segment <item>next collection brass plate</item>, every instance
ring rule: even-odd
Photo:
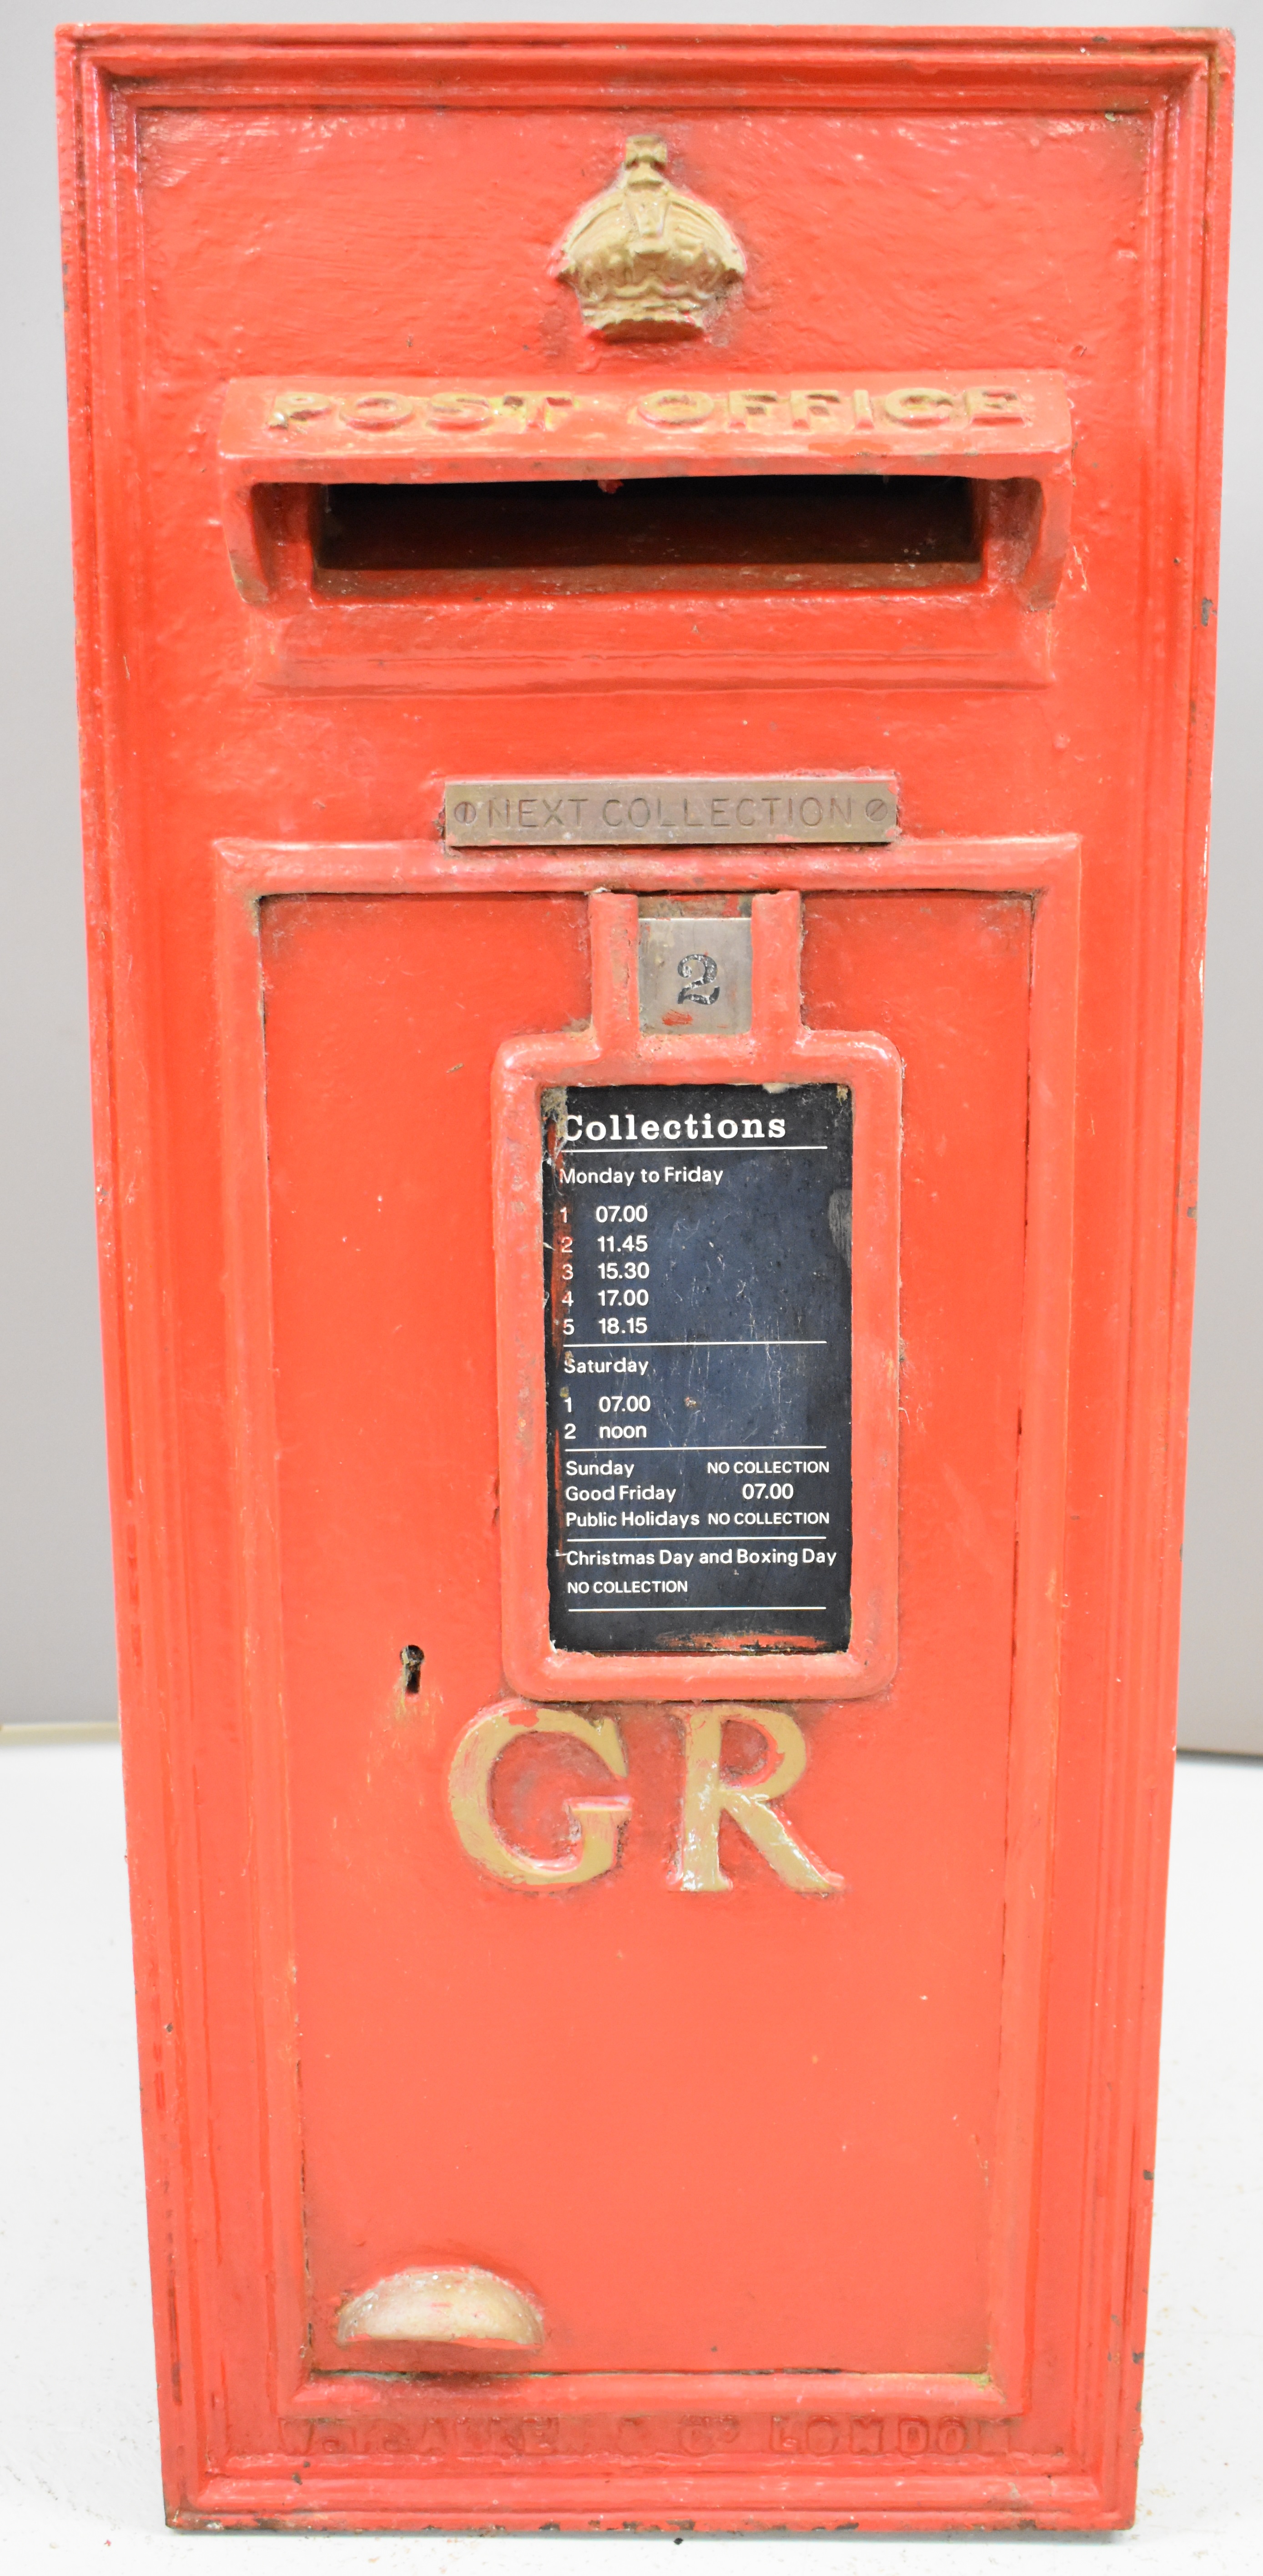
[[[897,832],[897,780],[889,775],[837,775],[813,777],[671,778],[457,781],[447,785],[442,830],[449,847],[764,844],[780,842],[835,844],[888,842]]]

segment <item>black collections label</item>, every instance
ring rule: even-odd
[[[571,1088],[544,1098],[543,1170],[551,1636],[557,1648],[600,1653],[845,1651],[850,1635],[852,1106],[849,1093],[830,1084],[780,1088],[722,1085]]]

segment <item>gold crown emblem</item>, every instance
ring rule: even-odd
[[[726,292],[745,275],[746,261],[738,241],[715,209],[667,181],[667,147],[659,136],[639,135],[627,141],[624,169],[616,185],[580,209],[562,244],[557,274],[577,292],[586,328],[606,339],[668,339],[694,337],[706,330]]]

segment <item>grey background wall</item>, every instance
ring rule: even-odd
[[[0,1347],[0,1724],[92,1720],[114,1713],[114,1669],[89,1130],[52,78],[52,31],[61,12],[47,0],[10,0],[0,45],[0,337],[7,389],[0,419],[4,586],[0,592]],[[1263,0],[1239,7],[1240,85],[1220,649],[1220,701],[1208,970],[1199,1271],[1187,1533],[1181,1739],[1188,1746],[1263,1752],[1263,1340],[1256,1283],[1263,1265],[1263,869],[1255,862],[1258,751],[1263,725],[1263,515],[1250,473],[1263,413]],[[780,21],[838,20],[816,8],[655,6],[513,8],[432,8],[430,17]],[[977,7],[955,10],[870,0],[861,23],[1137,23],[1138,10]],[[215,10],[210,4],[118,13],[130,19],[407,20],[407,9],[271,5]],[[1181,12],[1154,12],[1144,23],[1186,23]]]

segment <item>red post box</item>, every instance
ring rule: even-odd
[[[1120,2525],[1133,2508],[1144,2324],[1166,1816],[1171,1767],[1211,685],[1228,45],[1216,35],[603,29],[181,30],[71,30],[61,54],[100,1183],[130,1843],[167,2500],[182,2524],[701,2529]]]

